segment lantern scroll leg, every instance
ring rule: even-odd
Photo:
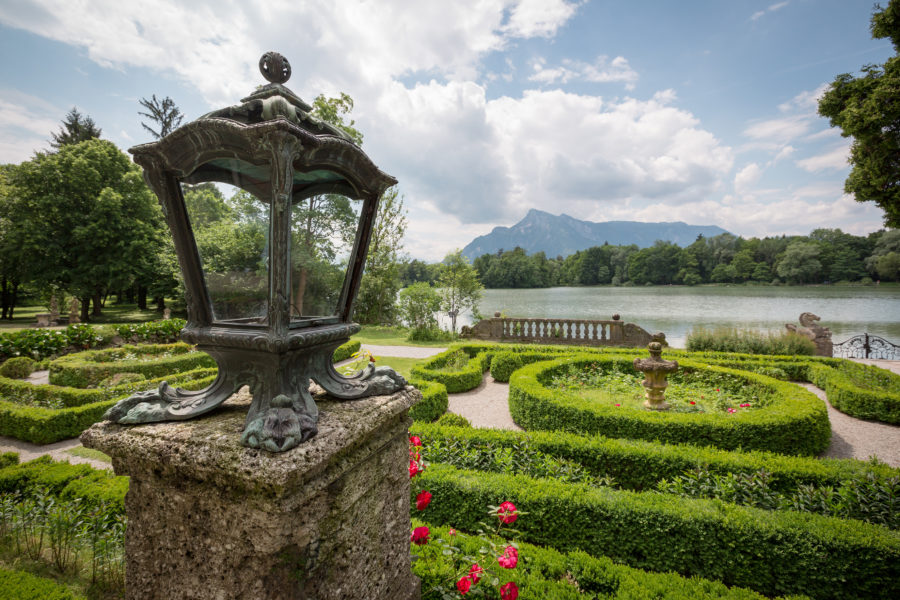
[[[330,395],[339,399],[348,400],[371,396],[390,394],[404,389],[407,384],[406,379],[389,367],[375,367],[370,364],[358,373],[352,376],[343,376],[335,370],[329,356],[322,354],[314,366],[312,378]]]
[[[173,388],[163,381],[157,389],[136,393],[118,402],[105,413],[104,418],[120,424],[136,424],[189,419],[215,409],[235,392],[235,381],[220,369],[218,377],[209,387],[198,391],[187,391],[180,388]]]

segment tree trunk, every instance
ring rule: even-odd
[[[19,285],[19,281],[12,281],[12,291],[9,297],[9,301],[7,313],[7,318],[12,321],[13,318],[13,314],[17,301],[17,294]]]
[[[147,299],[148,291],[146,287],[141,285],[138,288],[137,305],[140,310],[147,310]]]
[[[85,296],[81,298],[81,312],[80,316],[81,322],[85,323],[89,322],[89,318],[90,316],[89,312],[91,297],[89,296]]]
[[[166,307],[165,300],[164,296],[160,296],[153,299],[153,300],[156,304],[156,310],[160,312],[164,311]]]
[[[98,291],[94,293],[92,298],[93,302],[93,309],[92,316],[102,316],[101,293]]]
[[[126,297],[127,303],[131,304],[135,303],[135,286],[130,286],[127,290],[125,295]]]
[[[10,301],[8,285],[9,283],[6,277],[4,276],[0,285],[0,305],[2,305],[2,315],[0,315],[0,319],[8,319],[9,305]]]
[[[294,292],[294,296],[292,300],[292,305],[298,316],[302,316],[303,312],[303,303],[307,281],[308,271],[306,267],[301,267],[299,273],[297,286]]]

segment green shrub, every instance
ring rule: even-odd
[[[422,393],[423,399],[412,407],[409,412],[409,416],[416,421],[429,422],[434,421],[446,412],[448,404],[448,395],[446,387],[443,384],[431,381],[411,381],[410,384],[417,388]]]
[[[127,346],[121,348],[81,352],[61,357],[51,362],[50,369],[50,382],[55,385],[79,388],[95,386],[101,381],[116,373],[125,372],[140,373],[149,378],[153,378],[186,371],[202,367],[216,367],[216,361],[206,353],[194,351],[190,345],[183,343],[174,344]]]
[[[424,342],[446,341],[451,342],[455,340],[456,336],[450,332],[443,330],[436,326],[432,327],[418,327],[409,329],[406,337],[407,341]]]
[[[673,573],[652,573],[615,563],[610,558],[593,556],[578,550],[568,553],[527,543],[517,542],[520,560],[516,568],[508,572],[508,581],[515,582],[519,590],[519,600],[585,600],[593,598],[640,600],[651,598],[655,600],[766,600],[763,596],[744,588],[729,588],[721,583],[695,577],[689,578]],[[413,571],[422,581],[422,600],[445,600],[434,588],[452,586],[459,577],[461,569],[445,551],[448,545],[455,547],[465,556],[478,557],[481,546],[480,538],[457,532],[450,536],[449,527],[438,526],[430,529],[431,540],[423,546],[417,546],[412,550],[419,558],[413,562]],[[506,544],[502,538],[493,538],[496,545]],[[422,521],[413,519],[413,528],[422,525]],[[474,594],[477,589],[476,585],[470,593]]]
[[[15,332],[0,333],[0,357],[28,356],[38,360],[51,356],[61,354],[69,345],[69,341],[65,331],[60,331],[48,329],[26,329]]]
[[[146,380],[146,377],[142,374],[138,373],[120,372],[121,373],[116,373],[100,381],[97,386],[99,388],[110,388],[129,383],[135,383]]]
[[[124,513],[124,497],[128,487],[129,477],[115,476],[111,471],[94,469],[88,465],[54,461],[48,456],[43,456],[37,459],[20,464],[6,466],[0,470],[0,493],[26,493],[39,488],[46,488],[51,495],[66,499],[80,498],[90,506],[108,505],[113,506],[117,512]]]
[[[334,352],[332,362],[337,363],[349,359],[351,356],[359,351],[361,346],[361,342],[357,340],[350,340],[337,348]]]
[[[119,336],[127,341],[140,342],[151,341],[161,343],[172,343],[178,341],[181,331],[187,323],[184,319],[177,319],[161,320],[150,322],[134,324],[126,324],[116,325],[115,329]]]
[[[35,369],[36,362],[30,358],[23,356],[7,359],[0,367],[0,376],[15,379],[23,379],[28,377]]]
[[[416,488],[429,490],[436,499],[420,515],[423,520],[438,525],[451,525],[464,531],[478,531],[484,506],[495,506],[508,500],[528,516],[515,522],[521,540],[568,552],[579,550],[620,561],[632,567],[706,577],[730,585],[746,586],[766,595],[805,594],[821,600],[851,598],[887,598],[900,596],[900,578],[896,577],[900,551],[900,534],[879,526],[804,513],[766,511],[707,500],[682,499],[674,503],[671,496],[655,493],[638,493],[510,475],[458,470],[448,466],[433,463],[417,480]]]
[[[878,421],[891,424],[900,424],[900,376],[880,368],[844,360],[838,369],[825,364],[814,364],[809,366],[809,381],[824,390],[829,401],[834,408],[857,418]]]
[[[18,453],[14,452],[5,452],[0,455],[0,469],[4,468],[11,465],[15,465],[19,463],[19,457]]]
[[[610,478],[621,488],[637,491],[654,489],[660,480],[674,478],[693,468],[702,467],[717,475],[748,474],[764,469],[770,474],[769,486],[780,493],[793,494],[802,486],[837,487],[844,481],[874,476],[881,480],[900,477],[900,470],[884,465],[844,459],[817,459],[762,452],[739,452],[686,444],[666,444],[648,441],[588,436],[562,432],[536,431],[526,432],[444,426],[439,422],[434,424],[414,423],[409,432],[421,438],[426,448],[432,441],[445,444],[456,443],[469,448],[489,447],[514,449],[524,444],[550,456],[577,462],[598,478]]]
[[[437,421],[437,425],[444,427],[457,427],[472,428],[472,426],[468,419],[460,415],[453,413],[446,412],[440,416]]]
[[[821,453],[830,444],[830,427],[825,406],[815,395],[794,385],[752,373],[680,360],[681,372],[700,371],[711,376],[738,377],[767,397],[767,407],[725,416],[721,414],[623,410],[589,401],[563,390],[548,389],[547,385],[553,377],[567,370],[594,364],[631,368],[627,356],[582,355],[533,364],[516,371],[510,380],[509,403],[512,416],[516,423],[526,429],[560,430],[585,434],[600,434],[612,437],[654,440],[670,443],[688,443],[714,446],[725,449],[763,450],[787,454],[815,455]]]
[[[67,588],[50,579],[39,577],[23,571],[18,571],[0,567],[0,589],[3,593],[4,600],[78,600],[82,599]]]
[[[751,354],[774,355],[802,355],[811,356],[815,355],[816,349],[815,344],[806,337],[788,331],[776,333],[726,327],[719,327],[712,330],[701,328],[696,328],[689,332],[686,342],[686,349],[691,352],[697,351],[733,352]]]
[[[479,386],[483,378],[483,373],[490,367],[491,353],[482,352],[478,346],[453,346],[446,351],[434,356],[423,365],[414,366],[411,372],[413,378],[438,382],[445,385],[448,393],[458,393],[471,390]],[[450,365],[456,365],[460,356],[468,357],[465,365],[453,370],[444,370]]]

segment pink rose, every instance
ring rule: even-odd
[[[409,464],[409,474],[410,478],[414,477],[421,472],[421,470],[417,462],[412,459]]]
[[[448,535],[451,536],[453,536],[457,534],[457,532],[455,529],[451,528],[448,531]]]
[[[456,584],[457,589],[461,595],[465,595],[469,590],[472,583],[468,576],[463,576]]]
[[[518,515],[515,505],[507,501],[502,503],[497,510],[497,515],[501,522],[505,524],[510,524],[516,521]]]
[[[468,577],[471,579],[472,583],[477,584],[481,577],[483,573],[483,568],[476,563],[470,567]]]
[[[512,582],[508,582],[500,588],[500,594],[501,600],[516,600],[518,597],[518,588],[516,584]]]
[[[732,408],[728,408],[727,411],[729,413],[736,413],[736,409]]]
[[[430,492],[423,490],[417,495],[416,502],[416,509],[420,511],[425,509],[428,505],[432,499],[432,495]]]
[[[421,439],[417,436],[410,436],[409,439],[409,443],[413,446],[422,446]]]
[[[512,546],[507,546],[504,552],[504,556],[499,557],[497,560],[501,567],[508,569],[512,569],[516,567],[518,558],[518,552],[516,548]]]
[[[620,407],[621,405],[620,403],[616,403],[615,405],[616,407]]]
[[[423,545],[427,543],[430,533],[428,527],[424,526],[414,528],[410,540],[414,545]]]
[[[740,404],[741,409],[742,408],[750,407],[750,403],[744,403]]]

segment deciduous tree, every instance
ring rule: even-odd
[[[451,331],[456,333],[456,321],[459,314],[465,310],[477,311],[477,306],[482,294],[483,287],[478,278],[477,273],[459,249],[444,257],[439,278],[439,293],[441,297],[441,309],[448,313],[451,321]]]

